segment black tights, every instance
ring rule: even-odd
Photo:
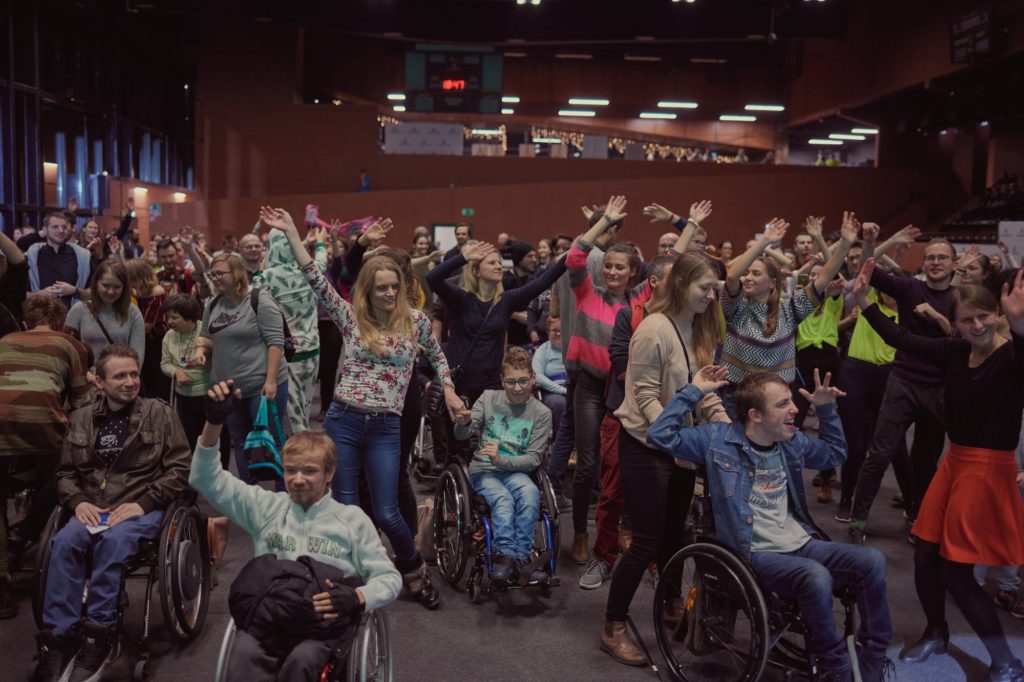
[[[915,553],[915,586],[930,628],[945,628],[945,591],[949,591],[957,605],[990,654],[993,665],[1011,664],[1015,659],[1006,641],[995,607],[973,575],[973,565],[944,560],[939,554],[939,545],[918,539]]]

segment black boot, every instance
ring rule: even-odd
[[[101,679],[103,670],[112,652],[114,635],[112,631],[103,626],[92,623],[85,623],[81,629],[81,647],[75,658],[75,663],[69,678],[70,682],[95,682]]]
[[[436,610],[440,605],[441,593],[431,584],[429,569],[425,563],[421,561],[418,568],[403,574],[403,583],[409,594],[416,598],[420,604],[429,610]]]
[[[1024,682],[1024,666],[1018,658],[1012,664],[994,665],[989,669],[988,678],[988,682]]]
[[[901,653],[900,660],[907,663],[914,663],[925,662],[933,653],[946,654],[949,637],[948,625],[944,625],[937,627],[927,627],[923,634],[916,642]]]
[[[74,651],[74,639],[70,637],[59,637],[49,630],[44,630],[37,633],[38,653],[38,663],[33,680],[37,682],[57,682],[61,677]]]

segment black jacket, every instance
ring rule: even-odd
[[[250,559],[232,583],[229,596],[229,610],[237,627],[255,637],[268,652],[279,657],[287,656],[302,640],[312,639],[323,641],[337,640],[335,647],[344,651],[353,637],[359,622],[359,614],[343,614],[337,619],[325,620],[314,610],[312,599],[315,594],[326,591],[325,580],[354,587],[362,586],[364,582],[360,577],[346,577],[340,569],[303,555],[296,561],[279,559],[272,553]]]

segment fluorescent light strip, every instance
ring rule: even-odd
[[[592,54],[586,53],[556,53],[555,57],[561,59],[589,60],[593,58]]]
[[[513,108],[502,108],[501,110],[501,114],[506,115],[512,115],[515,113]]]
[[[393,111],[401,113],[406,111],[406,109],[405,105],[396,105],[393,107]]]
[[[698,109],[698,102],[680,101],[659,101],[656,107],[663,108],[690,109]]]
[[[751,115],[742,115],[728,114],[724,114],[719,117],[719,121],[732,122],[751,122],[756,121],[756,117]]]
[[[501,135],[501,130],[497,129],[471,129],[470,133],[474,135],[489,136]]]
[[[690,59],[690,63],[699,64],[726,64],[728,60],[720,58],[708,58],[694,57]]]
[[[596,112],[587,110],[560,109],[558,113],[559,116],[568,117],[592,117],[596,116]]]
[[[536,137],[531,140],[535,143],[552,144],[561,144],[562,140],[560,138]]]
[[[606,106],[610,104],[610,100],[601,98],[569,98],[569,105],[582,106]]]
[[[674,120],[677,118],[677,114],[673,113],[657,112],[641,112],[638,118],[645,119],[651,119]]]
[[[662,57],[657,56],[637,55],[633,55],[627,54],[624,56],[624,60],[630,62],[662,62]]]
[[[516,104],[520,103],[520,96],[502,96],[501,101],[508,104]]]
[[[403,93],[387,93],[387,99],[391,101],[405,101],[407,96]]]
[[[866,139],[866,137],[862,135],[851,134],[837,133],[831,133],[829,136],[830,139],[841,140],[853,140],[862,141]]]
[[[523,58],[527,57],[527,53],[518,51],[507,51],[503,53],[503,57],[514,58]]]
[[[748,104],[744,107],[746,111],[780,112],[785,110],[785,107],[781,105],[755,104]]]
[[[836,146],[844,144],[841,140],[826,139],[816,138],[808,139],[808,143],[812,145],[831,145]]]
[[[870,135],[874,135],[879,133],[879,130],[875,128],[854,127],[851,132],[855,134]]]

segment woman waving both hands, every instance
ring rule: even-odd
[[[345,301],[320,273],[305,248],[290,215],[282,209],[264,207],[259,211],[262,222],[285,233],[300,269],[344,339],[340,377],[331,406],[324,421],[324,429],[337,445],[339,461],[331,487],[333,498],[345,504],[358,504],[359,470],[365,470],[375,517],[389,538],[407,591],[429,610],[440,606],[440,593],[431,585],[428,568],[419,554],[398,506],[398,476],[400,465],[400,421],[403,404],[414,369],[418,346],[422,346],[438,377],[443,382],[446,405],[453,419],[468,416],[467,408],[455,393],[447,364],[425,314],[409,306],[403,272],[394,259],[374,255],[364,263],[352,288],[352,303]]]

